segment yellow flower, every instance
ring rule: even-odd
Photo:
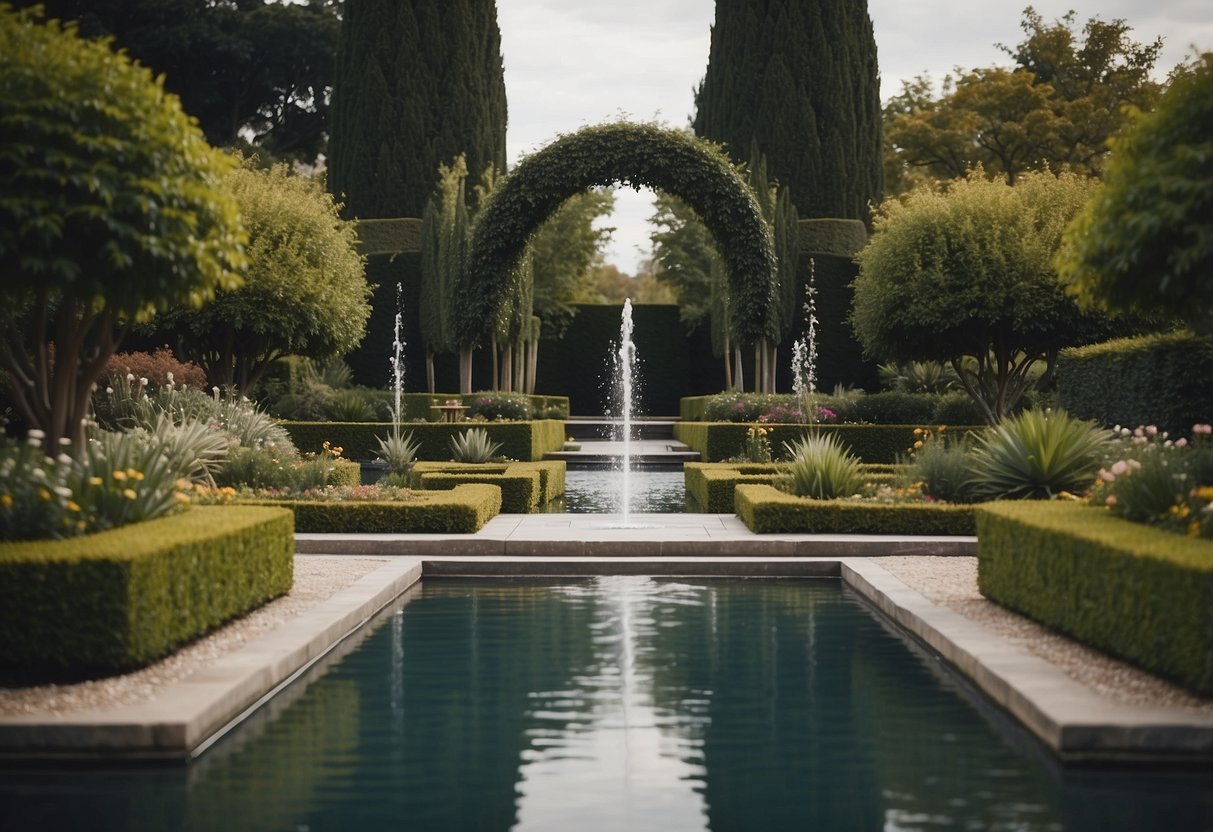
[[[1207,502],[1213,502],[1213,486],[1203,486],[1192,489],[1191,495],[1197,499]]]
[[[924,432],[925,431],[921,428],[915,428],[913,431],[913,435],[917,436],[921,436]]]
[[[125,472],[120,470],[115,470],[112,474],[113,479],[120,482],[124,481],[128,478]]]
[[[98,487],[103,484],[103,479],[99,476],[94,476],[89,478],[89,483],[91,486]]]
[[[914,443],[913,448],[915,449],[919,449],[923,447],[923,440],[919,440]]]
[[[136,491],[130,488],[122,490],[122,495],[129,500],[133,500],[137,499],[138,495]]]
[[[38,499],[44,502],[49,502],[51,499],[51,494],[49,490],[45,488],[38,488],[37,495]]]
[[[128,468],[126,472],[127,476],[132,479],[136,481],[140,481],[144,479],[144,475],[142,472],[132,468]]]
[[[175,501],[179,504],[186,505],[190,504],[191,500],[187,494],[180,492],[174,494]]]
[[[11,495],[7,494],[2,494],[4,495],[0,495],[0,507],[6,508],[10,508],[13,504],[13,499]]]
[[[67,500],[66,507],[69,512],[79,512],[81,509],[79,505],[75,502],[71,500]]]
[[[1200,535],[1201,529],[1200,521],[1195,521],[1190,522],[1187,529],[1188,534],[1194,537]]]

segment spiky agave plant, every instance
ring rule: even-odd
[[[1081,493],[1091,485],[1111,437],[1110,433],[1091,422],[1072,417],[1063,410],[1047,410],[1031,409],[1004,420],[977,437],[971,457],[973,496],[978,499],[996,499],[1053,498],[1063,493]]]
[[[384,460],[387,466],[387,475],[380,480],[379,485],[405,487],[411,485],[411,477],[420,443],[414,440],[412,431],[401,433],[395,426],[393,430],[386,438],[376,437],[378,445],[378,456]]]
[[[482,428],[470,428],[456,436],[452,436],[449,441],[453,455],[454,461],[469,463],[482,463],[490,461],[496,455],[502,443],[491,441],[487,432]]]
[[[782,443],[791,460],[783,468],[781,481],[784,489],[797,496],[828,499],[855,494],[862,487],[863,477],[861,461],[847,450],[835,434],[807,433],[790,443]]]

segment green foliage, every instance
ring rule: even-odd
[[[417,460],[417,453],[420,447],[419,443],[414,441],[412,431],[402,434],[397,426],[386,438],[376,437],[378,444],[378,456],[384,460],[387,466],[387,473],[398,480],[405,482],[410,482],[413,468]]]
[[[0,180],[5,183],[0,200],[0,326],[0,367],[19,382],[11,387],[16,403],[30,424],[45,431],[52,444],[67,436],[80,449],[89,394],[122,336],[117,322],[149,317],[154,311],[199,304],[218,288],[233,289],[240,283],[242,232],[235,203],[220,184],[231,163],[209,147],[179,105],[145,69],[110,51],[107,43],[80,41],[73,27],[38,23],[34,12],[16,12],[0,6]]]
[[[940,397],[937,402],[936,408],[929,422],[938,425],[976,425],[983,424],[985,420],[985,415],[979,403],[966,393],[960,392],[955,392]]]
[[[906,478],[911,482],[921,483],[922,493],[933,500],[949,503],[968,503],[975,502],[973,483],[974,469],[970,444],[963,435],[958,441],[945,441],[941,438],[925,442],[922,447],[915,452]]]
[[[377,438],[392,427],[389,423],[354,423],[286,422],[281,424],[302,451],[320,452],[325,442],[342,449],[347,458],[369,461],[376,456]],[[556,420],[538,420],[527,422],[502,422],[482,423],[478,428],[488,433],[492,441],[501,443],[501,457],[526,461],[542,459],[545,452],[560,450],[565,440],[564,423]],[[420,445],[419,458],[426,460],[450,460],[449,440],[467,427],[467,423],[410,423],[409,428]]]
[[[210,144],[218,146],[251,146],[269,157],[312,163],[324,149],[333,63],[339,29],[339,4],[324,2],[294,3],[220,3],[201,0],[40,0],[50,18],[80,21],[81,34],[86,37],[113,36],[115,45],[157,75],[165,75],[164,88],[180,98],[183,109],[196,119]],[[33,0],[20,0],[16,5],[33,5]]]
[[[449,491],[414,492],[405,501],[355,501],[321,502],[293,500],[247,501],[247,505],[272,505],[290,509],[294,513],[295,531],[302,533],[385,534],[429,533],[436,534],[473,534],[501,510],[501,489],[495,485],[479,484],[462,484]]]
[[[1108,432],[1091,423],[1071,417],[1064,410],[1049,412],[1032,409],[1008,418],[977,436],[971,458],[973,474],[971,485],[973,497],[980,500],[1037,498],[1052,499],[1064,493],[1082,494],[1091,483],[1110,439]]]
[[[886,201],[875,218],[876,232],[858,256],[861,272],[853,285],[855,294],[851,323],[868,356],[891,361],[929,360],[950,362],[968,393],[981,404],[988,422],[995,423],[1009,413],[1032,380],[1031,370],[1039,361],[1051,366],[1058,350],[1091,335],[1097,320],[1083,315],[1062,290],[1051,264],[1064,228],[1090,194],[1090,182],[1075,175],[1023,174],[1014,187],[973,174],[938,190],[922,187],[901,201]]]
[[[1078,35],[1073,11],[1049,25],[1029,6],[1021,23],[1027,38],[1013,49],[1002,47],[1017,63],[1013,68],[985,67],[945,77],[937,99],[931,79],[921,76],[903,83],[902,92],[889,100],[884,107],[886,177],[891,193],[903,193],[925,178],[960,178],[978,166],[1012,184],[1026,170],[1071,170],[1098,177],[1108,156],[1110,139],[1126,122],[1125,108],[1149,108],[1157,98],[1158,86],[1150,77],[1161,46],[1161,38],[1143,46],[1130,38],[1130,27],[1121,19],[1105,22],[1093,17]]]
[[[907,424],[912,425],[930,422],[938,405],[938,397],[928,394],[891,391],[863,395],[856,399],[849,415],[855,420],[879,424]]]
[[[756,484],[737,484],[735,491],[735,510],[750,531],[760,534],[792,533],[805,534],[878,534],[903,536],[916,535],[972,535],[975,531],[974,508],[970,506],[926,503],[880,503],[840,500],[821,500],[794,496],[768,485]]]
[[[292,581],[294,542],[290,513],[280,510],[244,507],[195,507],[181,514],[69,540],[0,543],[0,639],[0,665],[8,672],[46,673],[73,678],[121,672],[144,666],[223,623],[289,591]]]
[[[880,201],[882,186],[879,80],[875,42],[866,2],[824,3],[795,0],[748,0],[717,4],[707,71],[695,97],[694,132],[724,144],[736,161],[743,161],[755,142],[769,158],[771,176],[790,190],[801,216],[867,219],[869,203]]]
[[[1177,436],[1198,422],[1213,422],[1213,386],[1208,382],[1213,376],[1213,338],[1180,332],[1167,334],[1118,339],[1060,351],[1057,367],[1058,403],[1076,417],[1093,420],[1105,426],[1152,424]]]
[[[594,189],[571,196],[537,231],[530,244],[534,281],[533,311],[541,319],[544,338],[559,338],[565,333],[577,313],[575,302],[585,295],[592,268],[602,260],[602,249],[609,239],[614,229],[608,226],[595,227],[595,221],[612,213],[615,201],[612,191],[605,189]]]
[[[660,269],[660,279],[676,288],[681,319],[689,331],[693,331],[710,315],[712,308],[710,302],[713,278],[713,264],[718,257],[712,236],[693,210],[677,197],[665,192],[657,192],[655,202],[655,212],[649,221],[653,229],[650,235],[654,257]]]
[[[415,469],[422,489],[448,489],[460,483],[484,483],[498,485],[502,490],[502,511],[510,513],[529,512],[565,495],[565,462],[560,460],[543,460],[531,462],[472,463],[427,461],[418,463]]]
[[[902,392],[943,394],[960,388],[960,381],[954,370],[949,365],[939,361],[909,361],[879,365],[878,369],[881,385],[888,390]]]
[[[978,585],[984,596],[1058,631],[1210,696],[1213,688],[1213,541],[1181,537],[1114,517],[1102,510],[1066,502],[1042,503],[996,503],[978,508]]]
[[[432,192],[438,165],[464,153],[472,182],[478,182],[490,166],[502,172],[506,165],[506,97],[496,5],[492,0],[416,0],[404,4],[393,0],[344,0],[334,79],[328,166],[330,188],[345,204],[348,217],[421,217]]]
[[[458,312],[452,308],[454,288],[465,265],[469,231],[465,187],[467,168],[464,156],[459,154],[450,165],[443,164],[438,166],[438,185],[422,216],[421,239],[421,281],[419,299],[420,330],[428,354],[451,352],[454,347],[452,323]]]
[[[244,287],[233,291],[220,291],[212,302],[198,310],[186,310],[166,315],[163,324],[179,338],[187,355],[204,367],[212,383],[249,393],[269,364],[291,353],[324,360],[346,353],[361,342],[370,313],[370,294],[353,224],[340,220],[337,206],[316,179],[292,174],[284,164],[260,171],[246,164],[230,174],[225,183],[237,199],[249,239]]]
[[[684,481],[689,511],[712,513],[732,513],[734,509],[734,489],[740,483],[752,483],[774,485],[779,478],[779,466],[775,464],[697,463],[684,463]]]
[[[1160,317],[1182,319],[1199,332],[1213,332],[1213,219],[1213,67],[1213,53],[1206,53],[1187,71],[1175,78],[1154,112],[1137,116],[1129,129],[1111,142],[1116,153],[1110,158],[1101,188],[1066,232],[1063,249],[1057,257],[1062,278],[1081,301],[1112,311],[1140,312]]]
[[[450,438],[449,443],[453,458],[456,462],[479,463],[484,463],[492,460],[501,447],[501,443],[492,441],[487,431],[481,428],[469,428]]]
[[[499,325],[510,289],[510,275],[525,252],[526,241],[568,198],[586,189],[620,183],[659,188],[682,198],[698,212],[721,246],[729,271],[737,338],[748,343],[764,335],[774,299],[773,276],[775,265],[772,239],[753,194],[723,154],[711,145],[678,132],[642,124],[620,123],[591,127],[563,137],[521,162],[476,218],[465,281],[458,290],[456,303],[466,316],[456,331],[456,342],[467,347],[491,335]]]
[[[768,429],[760,425],[752,425],[747,430],[739,453],[735,460],[740,462],[755,463],[771,463],[773,458],[771,445],[768,435]]]
[[[894,463],[914,441],[913,425],[872,425],[840,424],[815,426],[814,431],[836,433],[847,446],[866,463]],[[675,438],[701,454],[704,462],[718,462],[732,458],[743,440],[747,425],[738,423],[678,422],[674,426]],[[769,437],[774,447],[793,440],[803,432],[803,426],[768,424]]]
[[[863,482],[861,461],[843,445],[836,433],[808,433],[793,441],[783,443],[790,460],[781,470],[780,487],[798,497],[810,497],[818,499],[829,499],[856,494]]]

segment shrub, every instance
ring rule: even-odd
[[[454,460],[458,462],[475,463],[482,463],[490,461],[501,447],[501,443],[490,440],[488,433],[483,428],[470,428],[455,436],[452,436],[449,441]]]
[[[474,393],[470,399],[464,398],[468,408],[467,415],[474,418],[478,417],[487,420],[511,420],[520,421],[532,418],[531,398],[524,394],[516,393],[485,392]]]
[[[864,534],[917,535],[971,535],[975,533],[974,506],[922,503],[877,503],[866,501],[808,499],[796,497],[766,485],[754,484],[737,484],[735,491],[735,509],[742,521],[754,533]]]
[[[411,476],[420,446],[414,439],[412,431],[401,434],[397,425],[386,438],[377,438],[379,455],[387,464],[387,474],[381,484],[407,486],[412,484]]]
[[[326,420],[342,422],[363,422],[373,420],[377,414],[374,402],[360,390],[354,389],[342,389],[336,391],[331,398],[324,416]]]
[[[386,534],[415,533],[473,534],[501,510],[501,489],[494,485],[480,484],[462,484],[449,491],[414,492],[403,501],[383,500],[379,501],[345,500],[333,502],[294,499],[258,502],[249,500],[250,505],[272,505],[288,508],[294,513],[296,531],[305,533]]]
[[[937,400],[935,410],[929,421],[931,424],[944,425],[985,425],[985,416],[979,404],[968,393],[954,392],[942,396]]]
[[[922,493],[934,500],[952,503],[969,503],[974,501],[972,480],[973,476],[973,466],[968,442],[963,438],[949,442],[939,438],[925,443],[914,455],[908,475],[909,481],[921,483]]]
[[[922,424],[931,421],[937,406],[938,397],[933,395],[892,391],[864,395],[856,399],[853,406],[853,413],[857,420],[877,424]]]
[[[106,363],[105,378],[125,378],[129,375],[135,378],[146,378],[149,389],[156,390],[167,384],[199,390],[204,390],[207,386],[207,378],[202,368],[191,362],[181,362],[174,355],[168,346],[162,346],[152,353],[142,352],[129,352],[117,353],[110,357]]]
[[[782,475],[781,486],[795,496],[828,499],[857,493],[863,482],[861,462],[858,458],[849,453],[835,434],[804,434],[799,440],[783,445],[792,460],[781,470]]]
[[[228,506],[192,508],[181,514],[74,539],[0,544],[0,655],[0,667],[21,672],[44,671],[71,677],[126,671],[150,663],[184,643],[290,590],[295,546],[290,513],[281,510]]]
[[[878,366],[879,379],[883,387],[888,390],[901,392],[941,394],[961,389],[960,381],[954,369],[942,362],[934,361],[910,361],[906,362],[883,364]]]
[[[1028,410],[1009,418],[977,435],[971,459],[973,495],[978,499],[1052,498],[1065,493],[1084,493],[1092,482],[1110,438],[1109,434],[1093,423],[1073,418],[1063,411]]]

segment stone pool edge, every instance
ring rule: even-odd
[[[179,682],[167,686],[153,701],[102,711],[83,711],[61,716],[0,716],[0,760],[111,759],[152,759],[187,760],[209,747],[215,735],[248,715],[297,676],[322,659],[335,660],[363,624],[426,576],[581,576],[611,574],[760,577],[838,577],[901,629],[942,657],[989,700],[1007,712],[1064,762],[1213,763],[1213,716],[1176,709],[1123,705],[1101,698],[1057,668],[948,608],[934,605],[871,559],[860,557],[583,557],[530,556],[397,556],[322,603]]]

